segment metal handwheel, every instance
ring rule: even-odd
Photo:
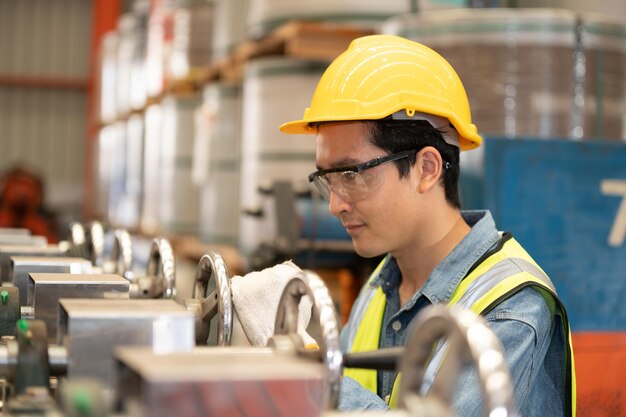
[[[87,259],[88,258],[86,244],[86,232],[84,227],[82,223],[76,222],[72,222],[70,225],[70,233],[71,249],[71,253],[76,256]]]
[[[159,237],[153,240],[150,249],[147,265],[147,276],[135,279],[133,284],[140,289],[134,291],[136,297],[141,298],[155,298],[159,295],[165,299],[174,299],[176,294],[175,257],[171,245],[167,239]]]
[[[103,266],[104,260],[105,232],[102,223],[95,221],[90,223],[88,231],[88,241],[87,241],[89,250],[90,258],[92,265],[100,268]]]
[[[95,221],[90,223],[87,229],[82,223],[74,222],[70,224],[70,234],[73,254],[82,258],[90,260],[94,267],[102,267],[104,259],[104,230],[103,225],[99,222]]]
[[[133,280],[133,256],[131,236],[125,229],[119,229],[114,232],[114,238],[111,253],[111,258],[109,263],[112,267],[111,272],[121,275],[129,280]]]
[[[402,377],[399,389],[399,406],[408,410],[410,415],[421,416],[426,409],[433,410],[433,402],[425,406],[425,399],[434,400],[453,414],[451,407],[457,381],[466,364],[474,364],[479,378],[479,383],[484,395],[485,416],[513,417],[517,415],[514,405],[512,388],[509,371],[506,365],[499,340],[482,318],[467,310],[436,305],[417,316],[400,362]],[[426,396],[421,393],[425,375],[434,370],[438,369],[437,375],[434,379]],[[437,351],[433,355],[433,346],[444,339],[447,343],[438,345]]]
[[[229,346],[231,342],[233,322],[233,307],[229,274],[225,263],[221,256],[212,252],[203,255],[198,264],[192,294],[192,299],[185,301],[187,308],[196,314],[196,344],[201,345],[207,345],[210,332],[210,322],[217,314],[217,346]],[[215,280],[215,291],[208,295],[209,281]]]
[[[304,295],[308,295],[313,302],[313,308],[311,320],[316,320],[319,324],[320,331],[319,350],[319,356],[324,364],[326,375],[326,386],[324,392],[323,404],[326,409],[335,409],[338,399],[342,361],[342,356],[339,343],[339,327],[333,301],[326,286],[320,277],[311,271],[300,271],[287,284],[281,296],[278,307],[274,332],[275,336],[286,335],[292,336],[297,335],[298,316],[300,300]]]

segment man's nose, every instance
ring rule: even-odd
[[[346,202],[343,198],[334,191],[330,190],[329,201],[329,211],[333,216],[339,217],[339,214],[346,211],[350,211],[350,203]]]

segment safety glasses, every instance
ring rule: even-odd
[[[352,203],[362,199],[369,195],[381,186],[383,182],[383,174],[378,170],[372,169],[387,163],[402,159],[414,154],[419,150],[408,150],[373,159],[356,165],[327,169],[316,171],[308,176],[309,182],[313,182],[323,198],[328,201],[330,198],[331,191],[337,194],[343,200],[349,203]]]

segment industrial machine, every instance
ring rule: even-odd
[[[112,354],[114,347],[121,345],[146,345],[156,352],[190,351],[194,346],[193,315],[173,300],[138,300],[82,299],[61,299],[59,303],[59,325],[56,344],[50,344],[46,331],[46,323],[40,320],[21,320],[17,322],[16,336],[0,346],[0,376],[7,381],[5,395],[8,399],[2,412],[7,415],[41,411],[56,408],[54,398],[60,378],[74,379],[86,376],[100,387],[98,394],[109,402],[115,385],[114,363]]]
[[[92,272],[92,267],[90,262],[86,259],[75,257],[26,256],[11,256],[10,259],[9,273],[10,281],[19,291],[19,304],[22,306],[27,304],[27,295],[29,279],[29,274],[42,272],[55,273],[88,274]]]
[[[49,341],[55,341],[59,309],[58,305],[61,298],[80,298],[135,299],[174,298],[176,284],[175,279],[174,256],[169,242],[162,238],[153,239],[147,264],[146,276],[134,276],[129,266],[132,267],[132,255],[128,233],[119,230],[116,234],[113,255],[119,259],[106,264],[112,266],[111,271],[120,271],[122,275],[111,273],[93,273],[92,263],[82,258],[66,257],[11,257],[13,281],[0,288],[0,336],[14,335],[17,320],[21,318],[44,320]]]
[[[0,245],[8,244],[30,246],[37,246],[39,247],[46,246],[48,242],[44,236],[34,236],[29,233],[25,233],[20,231],[16,232],[16,230],[23,230],[21,229],[3,229],[6,230],[2,233],[0,233]]]
[[[0,244],[0,282],[4,283],[8,283],[12,281],[11,276],[11,258],[16,256],[43,257],[67,257],[67,251],[58,245],[49,245],[45,244],[41,245],[27,244],[28,245],[22,244],[8,243],[10,244]]]
[[[457,376],[467,363],[474,363],[480,377],[485,398],[486,416],[496,410],[504,416],[515,416],[512,400],[512,391],[498,339],[474,313],[437,306],[420,317],[406,347],[380,350],[375,352],[342,355],[339,349],[339,329],[332,301],[324,284],[315,274],[305,271],[290,281],[283,293],[278,309],[274,335],[267,348],[197,347],[190,353],[159,354],[142,347],[123,347],[116,350],[120,383],[116,403],[118,413],[125,411],[124,404],[137,405],[144,415],[157,416],[185,415],[193,410],[192,415],[295,415],[302,416],[339,415],[331,412],[338,398],[342,367],[400,369],[403,374],[401,410],[397,414],[405,416],[443,416],[454,415],[450,405]],[[318,324],[319,351],[306,350],[296,331],[299,301],[305,294],[314,300],[313,321]],[[445,338],[446,360],[442,362],[426,397],[420,392],[432,347]],[[228,286],[223,285],[205,299],[214,311],[221,304],[225,311],[229,310]],[[218,262],[207,256],[198,276],[210,276]],[[227,323],[219,323],[218,328],[229,329]],[[205,280],[197,281],[199,287]]]
[[[342,367],[355,367],[399,369],[402,374],[400,393],[400,409],[392,414],[399,416],[443,417],[456,415],[450,406],[457,378],[468,362],[476,367],[485,399],[485,415],[516,416],[511,385],[499,342],[481,318],[468,311],[435,306],[419,315],[405,348],[382,349],[374,352],[342,355],[339,349],[339,333],[334,308],[327,290],[321,279],[311,272],[304,271],[287,285],[281,299],[276,320],[275,334],[267,348],[220,348],[198,347],[191,352],[159,354],[144,347],[123,347],[116,350],[119,380],[115,409],[123,414],[136,407],[142,415],[157,416],[195,415],[216,416],[262,415],[339,417],[346,414],[333,411],[339,392]],[[304,294],[314,299],[313,320],[319,324],[319,351],[306,350],[296,331],[299,300]],[[446,359],[438,365],[438,373],[425,396],[422,391],[431,353],[438,342],[446,349]],[[379,414],[362,412],[349,415],[375,416]]]
[[[13,257],[15,283],[22,287],[24,275],[27,281],[25,303],[20,300],[20,287],[9,284],[1,289],[0,322],[3,337],[0,343],[0,375],[7,381],[3,388],[3,397],[9,394],[10,402],[5,404],[12,412],[21,413],[34,408],[40,411],[50,405],[50,393],[55,391],[58,378],[64,375],[71,379],[86,374],[102,386],[105,393],[111,391],[114,384],[112,360],[113,347],[122,344],[140,344],[149,346],[157,351],[173,351],[192,348],[194,344],[194,315],[173,300],[176,286],[173,251],[167,240],[160,238],[154,239],[151,245],[145,276],[132,275],[132,255],[129,234],[123,231],[116,231],[111,260],[101,263],[119,274],[89,273],[72,274],[55,272],[60,260],[78,258],[55,258],[46,264],[44,257]],[[88,272],[93,261],[86,261],[89,268],[85,267]],[[33,272],[33,270],[48,270],[53,272]],[[98,265],[92,269],[98,271]]]
[[[485,415],[515,416],[509,377],[498,341],[482,320],[470,312],[435,306],[419,315],[405,347],[355,354],[340,354],[338,337],[339,331],[332,302],[321,279],[311,272],[304,271],[293,279],[285,289],[279,305],[274,336],[267,348],[213,347],[194,347],[194,316],[172,300],[61,300],[62,316],[58,340],[64,342],[55,347],[47,346],[40,322],[19,322],[17,338],[0,349],[0,371],[13,390],[5,409],[6,415],[18,415],[36,411],[48,415],[121,416],[237,415],[260,416],[266,415],[339,417],[346,414],[332,411],[339,393],[341,370],[343,366],[396,369],[402,372],[399,409],[391,415],[433,417],[454,416],[450,405],[456,378],[467,363],[474,363],[485,395]],[[319,350],[306,350],[295,330],[299,300],[304,294],[314,299],[313,318],[320,326]],[[446,360],[439,364],[439,371],[426,396],[421,391],[432,348],[443,339],[447,348]],[[47,382],[52,374],[60,378],[55,389]],[[376,413],[347,414],[375,417]],[[93,388],[79,390],[77,384]],[[86,376],[92,383],[84,385]]]
[[[467,311],[434,306],[418,316],[405,346],[358,353],[341,353],[339,346],[339,326],[334,305],[324,281],[312,271],[299,271],[287,284],[279,302],[273,335],[266,347],[232,346],[234,312],[228,269],[217,253],[206,253],[198,264],[192,298],[181,303],[175,301],[174,257],[167,239],[155,239],[152,243],[146,276],[94,274],[29,273],[28,301],[34,300],[32,319],[26,320],[13,310],[14,335],[0,339],[0,376],[3,380],[3,415],[90,416],[260,416],[272,415],[340,417],[347,414],[377,417],[377,412],[341,413],[335,410],[340,391],[342,371],[345,367],[394,370],[402,372],[398,410],[391,412],[395,416],[433,417],[454,416],[451,401],[457,376],[470,363],[476,367],[485,398],[485,415],[516,416],[509,376],[498,340],[481,318]],[[318,343],[318,350],[307,349],[296,330],[300,301],[305,295],[313,301],[310,333]],[[115,261],[102,262],[103,269],[114,265],[124,274],[133,268],[128,235],[121,232],[116,237]],[[114,287],[96,291],[94,286],[81,294],[80,284],[70,284],[68,278],[96,281],[106,276],[115,278],[106,284]],[[216,321],[216,346],[208,346],[212,319]],[[446,357],[442,362],[429,363],[431,356]],[[445,353],[433,356],[433,347]],[[116,291],[115,285],[122,285],[122,291]],[[426,375],[436,375],[431,381]]]

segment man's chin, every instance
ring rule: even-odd
[[[383,254],[382,252],[373,248],[365,246],[366,245],[361,245],[353,239],[353,246],[356,253],[358,255],[363,258],[373,258],[379,256]]]

